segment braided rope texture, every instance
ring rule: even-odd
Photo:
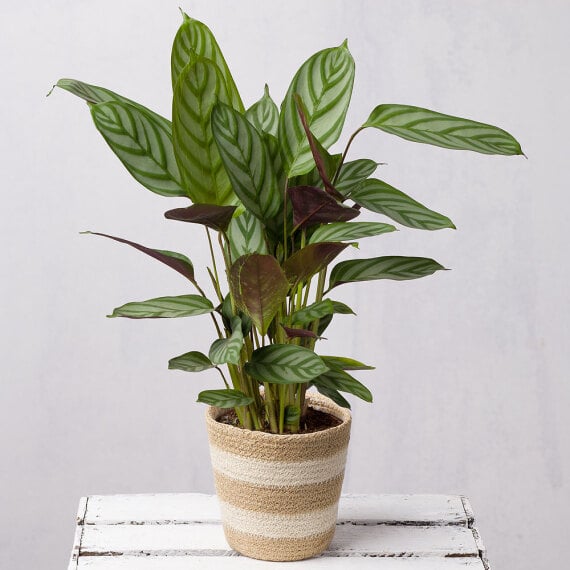
[[[351,417],[349,410],[339,407],[323,395],[310,393],[307,397],[310,407],[335,416],[343,422],[339,425],[319,432],[304,434],[280,435],[247,430],[218,422],[217,418],[226,411],[212,406],[207,410],[206,419],[216,490],[220,502],[224,532],[229,545],[235,550],[248,557],[270,561],[293,561],[312,557],[324,551],[333,539],[350,435]]]

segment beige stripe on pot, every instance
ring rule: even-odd
[[[225,526],[246,534],[270,538],[302,538],[328,531],[335,526],[337,514],[337,504],[309,512],[294,514],[280,514],[255,512],[239,508],[220,500],[220,505]]]
[[[340,496],[343,479],[343,472],[327,482],[307,485],[289,486],[279,486],[281,487],[255,485],[241,481],[237,485],[235,480],[217,471],[214,471],[216,491],[220,500],[237,507],[251,511],[277,513],[300,513],[314,510],[316,506],[323,508],[335,504]]]
[[[258,485],[285,486],[291,486],[307,484],[315,484],[329,480],[343,473],[346,460],[347,448],[343,449],[332,456],[313,460],[290,462],[281,462],[247,458],[224,451],[212,445],[210,451],[213,469],[230,478]]]
[[[230,546],[241,553],[252,558],[270,561],[292,561],[306,559],[322,552],[330,545],[334,534],[334,527],[328,531],[308,537],[297,539],[280,539],[264,538],[243,533],[231,528],[224,528],[226,538]]]

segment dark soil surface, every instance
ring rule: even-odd
[[[340,425],[342,422],[337,418],[327,413],[309,407],[307,411],[307,415],[302,419],[299,434],[303,434],[316,432]],[[240,427],[234,410],[232,408],[220,416],[217,420],[218,422]],[[264,431],[271,432],[268,425]]]

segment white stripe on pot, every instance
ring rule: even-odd
[[[290,486],[303,485],[324,482],[337,476],[345,469],[347,448],[329,457],[312,460],[292,462],[282,462],[261,460],[253,458],[249,458],[229,453],[211,445],[210,450],[213,469],[220,472],[228,477],[263,486]]]
[[[336,524],[337,512],[337,504],[319,510],[298,514],[278,514],[261,513],[238,508],[227,503],[220,501],[224,524],[239,532],[269,538],[304,538],[329,531]]]

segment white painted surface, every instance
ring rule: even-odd
[[[105,568],[104,562],[108,560],[112,568],[156,568],[161,561],[177,569],[182,558],[193,567],[220,568],[240,568],[243,562],[231,562],[238,556],[226,545],[215,497],[201,494],[159,494],[155,495],[90,496],[79,509],[86,514],[77,521],[81,532],[76,534],[70,568]],[[349,557],[353,560],[369,558],[376,560],[399,558],[413,561],[409,567],[405,562],[393,564],[386,562],[380,568],[435,569],[440,562],[442,570],[455,569],[459,560],[469,567],[483,570],[479,546],[475,538],[471,511],[466,499],[455,496],[415,495],[400,496],[378,495],[342,496],[340,504],[338,525],[332,544],[323,556],[328,560]],[[320,568],[324,561],[316,559],[304,563],[309,567]],[[419,563],[414,559],[424,559],[424,564]],[[141,558],[152,562],[139,562]]]
[[[112,87],[166,114],[170,107],[169,48],[179,22],[178,5],[212,25],[248,104],[257,99],[266,80],[279,101],[293,72],[308,54],[347,39],[357,62],[353,110],[348,114],[347,133],[379,102],[411,103],[499,124],[518,136],[530,160],[480,156],[415,145],[377,132],[362,133],[352,156],[366,155],[387,163],[378,176],[453,219],[458,232],[401,231],[360,242],[360,255],[425,255],[436,259],[453,270],[409,283],[370,283],[336,288],[336,297],[352,306],[359,317],[340,316],[327,333],[326,354],[345,354],[377,366],[377,371],[358,375],[375,393],[372,406],[356,401],[345,492],[465,493],[472,499],[495,567],[511,569],[562,568],[566,562],[570,465],[570,398],[568,209],[569,39],[570,4],[567,0],[459,2],[455,0],[273,0],[192,0],[100,0],[96,2],[52,0],[45,2],[0,2],[2,217],[0,403],[0,489],[0,568],[61,568],[67,563],[77,500],[87,493],[213,491],[201,406],[194,403],[198,391],[220,385],[215,372],[195,375],[166,371],[167,359],[191,349],[209,350],[208,317],[139,323],[103,317],[114,307],[131,300],[188,292],[182,278],[132,250],[77,233],[88,228],[120,235],[154,246],[188,251],[203,281],[206,253],[201,231],[161,218],[164,211],[182,204],[151,195],[132,181],[93,128],[86,105],[62,92],[43,98],[57,77],[70,76]]]

